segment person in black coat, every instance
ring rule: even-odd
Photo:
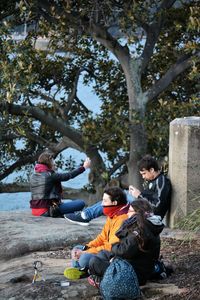
[[[34,173],[30,176],[30,190],[31,194],[30,207],[32,210],[32,214],[36,216],[43,216],[47,217],[51,216],[52,207],[55,206],[57,210],[58,215],[62,216],[66,213],[68,213],[82,210],[85,205],[84,201],[80,199],[74,200],[69,202],[61,201],[63,192],[61,182],[67,181],[81,174],[88,168],[90,168],[91,163],[89,157],[84,161],[83,166],[80,166],[70,172],[63,172],[65,173],[56,172],[55,169],[56,169],[54,159],[51,153],[45,151],[39,156],[38,161],[34,169]]]
[[[168,177],[162,173],[159,167],[158,163],[156,159],[149,155],[145,155],[139,162],[138,165],[140,174],[144,180],[143,187],[141,191],[137,188],[132,185],[129,186],[129,192],[132,197],[127,201],[131,202],[137,199],[147,199],[151,204],[153,208],[154,214],[159,215],[163,219],[170,210],[171,200],[171,183]],[[65,218],[69,221],[76,224],[83,225],[88,225],[91,220],[100,216],[103,215],[103,208],[100,201],[88,207],[82,211],[77,214],[73,213],[65,215]]]
[[[151,277],[154,267],[155,261],[159,258],[160,248],[160,234],[164,227],[160,216],[154,215],[151,204],[146,199],[141,199],[131,202],[128,214],[128,219],[126,219],[120,228],[116,233],[116,235],[120,241],[112,245],[111,251],[102,251],[95,257],[90,260],[89,268],[90,274],[95,275],[102,278],[111,261],[116,257],[120,257],[128,261],[133,267],[137,275],[140,286],[141,285],[145,284],[147,280]]]

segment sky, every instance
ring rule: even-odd
[[[84,86],[82,82],[82,78],[80,78],[77,91],[77,94],[80,99],[87,108],[93,112],[93,114],[97,114],[100,113],[100,107],[101,103],[99,99],[92,91],[92,86]],[[79,176],[68,182],[64,183],[64,186],[76,188],[79,188],[86,184],[87,184],[88,180],[87,181],[87,176],[84,171],[84,173]],[[72,159],[78,162],[85,159],[86,158],[85,154],[71,148],[68,149],[63,151],[62,153],[66,158],[70,156],[72,157]],[[19,175],[24,176],[24,172],[19,172],[17,173],[13,173],[3,180],[3,182],[8,183],[12,183],[15,179],[16,177],[21,176]],[[19,141],[18,142],[18,147],[21,147],[21,145]]]

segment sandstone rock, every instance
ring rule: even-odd
[[[63,274],[64,270],[69,264],[69,251],[62,254],[60,258],[56,250],[67,247],[72,248],[73,244],[84,243],[92,239],[100,232],[105,222],[105,216],[92,221],[88,227],[83,227],[69,223],[65,219],[59,218],[45,218],[32,216],[30,212],[0,212],[0,224],[1,222],[0,233],[1,237],[0,244],[0,300],[9,299],[15,300],[32,299],[87,299],[97,294],[96,290],[92,288],[88,290],[86,279],[78,282],[71,282],[70,286],[65,288],[55,285],[55,282],[66,280]],[[40,260],[43,264],[43,270],[40,275],[46,279],[41,281],[32,284],[34,270],[33,261]],[[63,256],[68,256],[68,259],[64,259]]]
[[[93,239],[101,230],[105,221],[105,217],[99,218],[91,222],[90,226],[82,228],[81,226],[71,224],[63,218],[54,218],[36,217],[32,216],[30,212],[18,212],[0,212],[0,223],[1,221],[0,234],[1,238],[0,243],[0,259],[7,259],[20,256],[35,251],[42,251],[71,245],[75,243],[81,243]]]

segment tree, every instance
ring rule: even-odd
[[[117,88],[116,80],[110,80],[103,70],[99,75],[97,67],[90,68],[96,80],[96,90],[104,101],[105,114],[97,120],[97,124],[101,124],[109,116],[104,127],[107,131],[112,126],[110,121],[112,115],[113,122],[111,133],[118,132],[110,144],[105,146],[105,142],[109,141],[109,136],[101,141],[101,147],[109,151],[109,145],[113,145],[114,152],[112,158],[115,163],[116,146],[122,125],[116,126],[117,118],[113,118],[112,110],[114,101],[118,105],[122,104],[120,116],[127,139],[130,144],[129,150],[123,138],[125,152],[130,152],[128,166],[129,182],[138,183],[138,173],[135,167],[137,160],[147,151],[147,131],[145,125],[151,123],[152,114],[148,115],[150,110],[160,112],[160,108],[164,108],[166,102],[170,103],[172,94],[178,93],[179,86],[176,84],[180,74],[185,74],[187,83],[188,73],[197,66],[199,57],[197,46],[197,30],[192,27],[190,32],[187,27],[191,20],[191,9],[198,5],[196,1],[119,1],[50,1],[46,0],[37,2],[33,1],[20,1],[20,8],[27,20],[35,25],[37,34],[43,34],[51,39],[53,47],[62,48],[67,52],[81,42],[86,54],[93,45],[100,49],[103,47],[113,54],[116,59],[111,62],[113,68],[109,68],[109,62],[106,66],[107,70],[115,70],[114,74],[120,81],[120,87]],[[1,107],[5,110],[17,115],[26,114],[27,108],[20,109],[11,104],[1,102]],[[94,122],[91,118],[91,122],[85,121],[86,142],[91,141],[87,128],[91,129]],[[35,118],[39,119],[39,111],[31,107],[28,111]],[[62,129],[54,124],[54,130],[58,130],[61,134],[66,135],[66,130]],[[107,91],[101,87],[102,81],[99,80],[99,76],[104,80]],[[46,120],[46,125],[52,125],[52,119]],[[68,138],[72,138],[73,134],[67,129]],[[8,13],[16,12],[16,7],[12,7]],[[96,145],[100,139],[95,135]],[[117,91],[121,93],[122,97],[116,95]],[[96,61],[94,55],[91,65]],[[8,85],[7,91],[13,91]],[[180,86],[183,94],[184,94],[184,87]],[[127,96],[123,93],[127,88]],[[128,103],[128,111],[124,108]],[[40,117],[40,121],[44,122],[44,118]],[[118,147],[118,156],[121,149]],[[104,174],[104,165],[101,169]],[[99,59],[99,65],[103,62]],[[147,121],[144,122],[146,116]]]
[[[1,110],[9,113],[1,116],[2,122],[6,122],[11,131],[2,132],[2,140],[9,140],[9,148],[2,144],[2,154],[10,149],[10,154],[16,153],[11,159],[15,161],[18,154],[20,159],[7,168],[7,163],[1,170],[1,179],[8,175],[14,168],[18,168],[25,164],[33,162],[44,148],[48,148],[56,155],[66,148],[71,147],[87,154],[92,160],[93,165],[90,175],[90,182],[94,185],[98,199],[102,193],[102,189],[105,185],[105,181],[101,176],[105,169],[105,166],[96,146],[89,141],[85,142],[84,137],[81,132],[81,124],[90,113],[78,97],[77,92],[78,81],[81,74],[90,72],[90,60],[86,63],[84,56],[80,54],[79,49],[77,45],[78,56],[74,48],[72,58],[68,55],[64,57],[58,54],[54,56],[44,52],[35,50],[27,44],[32,41],[31,37],[19,43],[14,42],[6,36],[6,40],[2,45],[7,48],[2,50],[2,57],[1,64],[2,68],[1,93]],[[16,139],[23,136],[25,145],[23,150],[16,150]],[[7,53],[20,53],[16,57],[10,56]],[[14,83],[11,82],[11,71],[14,76]],[[84,75],[85,80],[90,80],[88,76]],[[16,87],[9,89],[12,84]],[[21,54],[23,49],[23,58]]]
[[[197,42],[197,35],[190,36],[187,32],[185,23],[185,30],[177,31],[177,27],[182,25],[183,18],[189,18],[190,6],[197,6],[197,1],[177,1],[173,0],[151,1],[114,1],[40,1],[35,7],[37,10],[37,17],[47,23],[51,22],[56,33],[61,32],[60,37],[69,35],[72,28],[76,33],[89,35],[114,54],[120,64],[125,76],[129,103],[130,148],[130,153],[128,166],[129,180],[138,182],[137,168],[133,168],[141,155],[145,153],[146,149],[146,140],[144,127],[142,123],[137,121],[143,119],[145,115],[147,103],[159,96],[175,79],[192,65],[193,61],[199,57],[199,52],[196,48],[186,53],[185,48],[187,43],[191,42],[191,37],[193,43]],[[153,61],[155,56],[160,55],[165,55],[165,68],[161,70],[157,70],[152,78],[148,87],[142,85],[142,77],[144,77]],[[165,48],[170,43],[169,47],[173,49],[173,58],[169,60]],[[119,34],[114,37],[109,28],[115,24]],[[122,37],[127,41],[123,46],[121,41]],[[136,45],[136,50],[130,48],[132,45]],[[29,0],[28,4],[33,4]],[[123,32],[123,36],[119,33]]]

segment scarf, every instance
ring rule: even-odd
[[[129,208],[129,204],[124,205],[124,204],[122,205],[117,205],[103,206],[103,211],[104,215],[108,216],[108,217],[112,218],[116,215],[117,216],[124,214],[126,214],[127,213]]]
[[[36,164],[35,169],[34,167],[35,172],[41,173],[42,172],[48,171],[52,172],[52,168],[51,170],[47,165],[43,164],[38,164],[40,163]]]

